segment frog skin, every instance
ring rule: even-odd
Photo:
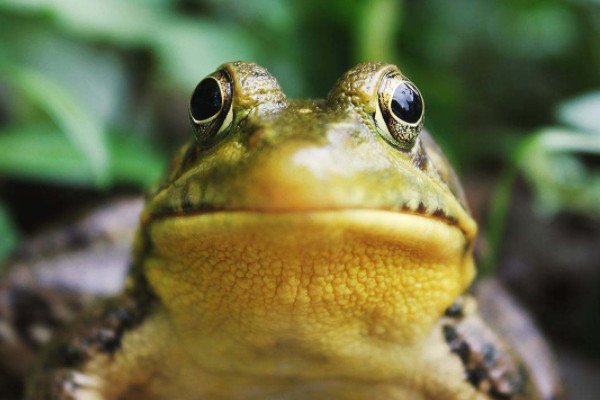
[[[523,346],[510,347],[521,339],[497,319],[492,323],[480,317],[475,298],[465,293],[476,274],[472,254],[476,228],[450,165],[423,126],[424,104],[416,87],[392,64],[362,63],[344,74],[325,100],[293,101],[286,98],[275,79],[265,69],[251,63],[236,62],[223,65],[199,83],[192,97],[189,114],[196,136],[176,154],[165,180],[151,193],[142,212],[134,246],[132,266],[122,293],[99,303],[54,336],[28,382],[27,400],[182,399],[557,399],[559,395],[547,349],[539,344],[536,357],[522,356]],[[543,343],[531,326],[526,327],[532,342]]]
[[[48,343],[54,330],[68,323],[96,301],[119,294],[123,286],[135,231],[144,200],[137,197],[117,198],[86,212],[58,226],[47,227],[24,242],[2,269],[3,274],[0,280],[0,376],[10,377],[13,382],[13,392],[38,356],[38,351]],[[0,398],[9,399],[9,390],[0,384]]]

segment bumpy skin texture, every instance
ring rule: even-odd
[[[459,185],[439,148],[424,131],[409,149],[392,143],[377,120],[378,88],[389,72],[402,76],[395,66],[378,63],[360,64],[344,75],[325,101],[289,101],[266,69],[254,64],[237,62],[219,67],[232,80],[232,125],[204,142],[191,141],[176,155],[167,178],[152,193],[143,212],[135,247],[135,262],[124,294],[98,307],[55,340],[29,384],[27,399],[405,399],[544,399],[517,357],[477,314],[473,299],[461,296],[473,279],[474,269],[471,253],[476,226],[465,207]]]

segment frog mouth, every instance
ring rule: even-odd
[[[292,209],[288,208],[244,207],[223,207],[207,204],[184,207],[179,209],[167,209],[157,210],[152,213],[151,219],[156,220],[168,218],[187,217],[202,215],[208,215],[218,213],[249,213],[259,215],[307,215],[319,213],[346,212],[351,212],[355,211],[388,213],[391,215],[407,215],[430,220],[436,221],[457,229],[461,231],[464,237],[466,247],[470,246],[473,241],[476,234],[476,225],[471,219],[463,220],[448,214],[440,208],[430,212],[421,201],[416,208],[406,204],[399,207],[376,208],[370,207],[331,207]]]
[[[348,234],[364,239],[374,247],[379,247],[379,241],[373,241],[372,238],[379,238],[381,242],[396,245],[406,245],[414,249],[418,248],[425,252],[447,254],[453,253],[460,258],[468,257],[472,252],[474,232],[461,227],[458,220],[446,216],[425,214],[418,212],[365,208],[344,208],[291,210],[250,208],[212,208],[183,211],[162,212],[145,221],[150,237],[172,236],[177,241],[196,243],[201,237],[212,238],[217,234],[223,235],[220,240],[229,241],[228,236],[242,238],[246,241],[261,240],[261,237],[270,237],[269,241],[272,246],[276,243],[285,244],[290,234],[294,236],[301,232],[313,237],[327,236],[326,232],[332,232],[332,236],[343,237]],[[210,243],[210,240],[199,240],[204,243]],[[301,236],[298,241],[305,241]],[[272,232],[280,232],[279,236]]]

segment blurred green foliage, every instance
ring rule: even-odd
[[[484,256],[481,265],[484,275],[493,273],[500,247],[512,193],[517,174],[522,173],[534,191],[537,211],[543,217],[550,218],[562,211],[566,211],[600,220],[600,92],[594,92],[564,102],[557,108],[557,118],[563,126],[548,127],[540,129],[525,137],[514,146],[492,196],[486,235],[489,245],[489,253]]]
[[[14,179],[33,179],[67,187],[80,186],[106,191],[123,184],[146,188],[159,176],[169,152],[188,137],[186,110],[188,96],[196,83],[222,62],[239,59],[254,61],[268,68],[278,78],[289,97],[323,97],[343,71],[360,61],[379,60],[395,63],[419,86],[427,103],[427,125],[459,169],[470,174],[484,174],[506,168],[495,206],[500,212],[491,212],[492,226],[500,226],[514,171],[524,170],[546,211],[564,207],[597,214],[599,172],[580,160],[581,154],[598,157],[598,94],[559,105],[568,99],[600,88],[600,2],[596,0],[519,0],[497,1],[463,0],[449,1],[345,0],[229,0],[0,0],[0,175]],[[0,220],[0,234],[15,231],[6,223],[8,212]],[[556,124],[559,130],[538,130]]]
[[[0,238],[3,238],[0,241],[0,260],[7,256],[13,250],[15,246],[17,241],[17,237],[16,230],[9,218],[8,213],[6,209],[2,203],[0,203]]]

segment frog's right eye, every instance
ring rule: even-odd
[[[225,71],[219,71],[203,79],[196,87],[191,97],[189,109],[189,116],[195,132],[196,139],[201,143],[206,143],[228,129],[231,125],[233,119],[232,106],[232,87],[229,76]]]

